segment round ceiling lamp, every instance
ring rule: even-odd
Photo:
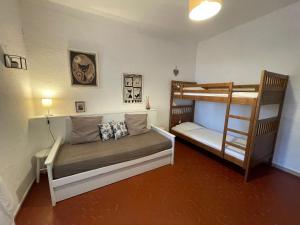
[[[189,18],[194,21],[199,21],[208,19],[218,14],[222,7],[223,0],[189,0]]]

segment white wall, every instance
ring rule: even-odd
[[[298,132],[300,128],[300,110],[299,106],[300,92],[300,28],[299,24],[300,18],[300,2],[287,7],[239,27],[230,30],[209,40],[199,43],[197,51],[196,72],[196,78],[197,82],[219,82],[232,81],[240,83],[259,83],[261,71],[265,69],[276,72],[290,75],[290,81],[286,98],[276,151],[274,162],[282,166],[295,171],[300,172],[300,141]],[[213,104],[204,104],[209,107],[197,107],[196,121],[197,121],[215,129],[222,129],[224,106]]]
[[[79,100],[86,101],[88,113],[93,113],[105,111],[111,111],[138,108],[144,108],[144,105],[126,105],[122,103],[121,75],[125,72],[144,74],[144,96],[149,95],[151,106],[158,109],[159,121],[161,125],[167,126],[168,120],[170,89],[170,80],[175,78],[172,72],[176,64],[182,73],[175,79],[194,80],[195,54],[194,47],[158,39],[142,33],[130,26],[92,15],[78,12],[66,8],[45,3],[33,3],[29,1],[23,0],[22,9],[25,34],[25,40],[28,52],[29,65],[31,70],[31,82],[33,90],[33,97],[36,98],[35,105],[35,114],[39,115],[46,112],[41,106],[39,99],[43,96],[45,91],[49,90],[53,92],[54,104],[52,111],[55,114],[73,114],[75,110],[74,101]],[[68,48],[79,49],[85,51],[97,52],[99,57],[100,83],[100,88],[71,87],[68,59]]]
[[[10,69],[4,68],[3,53],[16,54],[26,56],[21,24],[19,14],[19,4],[17,0],[0,0],[0,28],[1,32],[0,39],[0,129],[0,174],[13,196],[15,208],[18,205],[33,177],[31,161],[33,153],[30,145],[28,129],[28,118],[32,115],[31,92],[28,72],[23,70]]]

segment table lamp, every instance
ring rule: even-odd
[[[47,116],[51,116],[50,113],[50,109],[52,105],[53,102],[51,98],[44,98],[43,97],[42,102],[43,107],[47,108],[48,112]]]

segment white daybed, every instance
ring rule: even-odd
[[[55,179],[53,175],[53,168],[55,163],[55,159],[60,150],[60,146],[66,142],[65,138],[68,138],[70,131],[70,127],[66,126],[65,137],[59,136],[53,145],[45,163],[47,168],[49,183],[52,205],[55,206],[57,202],[101,187],[154,169],[166,165],[174,163],[174,154],[175,136],[151,124],[151,129],[168,139],[172,143],[171,148],[143,157],[95,169]],[[115,119],[124,117],[124,112],[112,115],[106,114],[102,114],[104,121],[110,120],[111,117]],[[153,120],[153,116],[149,115],[148,118],[148,124],[156,123]],[[65,120],[69,121],[68,116]],[[67,125],[70,122],[66,122]],[[57,133],[63,133],[62,131]]]

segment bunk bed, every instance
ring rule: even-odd
[[[204,149],[214,154],[239,166],[245,170],[245,181],[248,181],[251,168],[263,162],[267,162],[272,163],[275,146],[288,82],[289,76],[275,73],[263,70],[260,84],[256,85],[236,85],[232,82],[222,83],[198,84],[194,82],[172,81],[171,88],[170,111],[170,119],[169,126],[170,132],[176,136]],[[219,132],[194,123],[195,101],[203,101],[221,103],[226,103],[226,108],[223,132]],[[279,105],[277,115],[267,118],[261,118],[260,113],[263,105]],[[251,110],[250,116],[231,114],[231,108],[233,104],[244,105],[250,106]],[[228,123],[232,120],[243,121],[248,123],[248,127],[247,131],[243,131],[231,128]],[[190,100],[191,104],[175,104],[176,100]]]

